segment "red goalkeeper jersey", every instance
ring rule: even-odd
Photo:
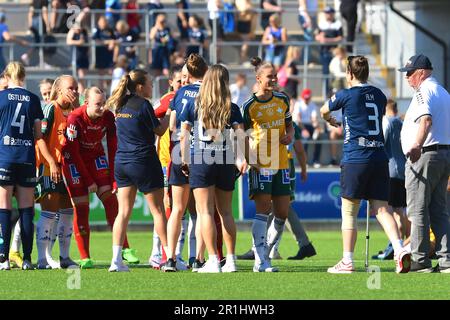
[[[85,165],[86,161],[94,161],[99,157],[105,155],[105,153],[102,142],[103,137],[106,135],[111,182],[114,182],[114,160],[117,148],[117,138],[116,133],[115,118],[112,112],[108,110],[105,111],[102,117],[93,120],[89,118],[86,112],[87,106],[83,105],[72,112],[67,119],[66,142],[63,148],[64,159],[70,163],[74,163],[81,176],[85,179],[86,185],[91,185],[94,181],[90,175]]]

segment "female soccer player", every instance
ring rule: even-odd
[[[78,95],[78,84],[72,76],[64,75],[57,78],[52,87],[50,98],[51,102],[44,107],[44,118],[42,122],[42,131],[46,145],[52,155],[53,163],[42,157],[43,151],[40,145],[38,154],[39,166],[39,173],[36,200],[40,202],[42,211],[36,226],[36,241],[38,252],[38,269],[66,268],[77,264],[69,258],[71,237],[73,230],[72,222],[73,212],[71,201],[61,175],[61,168],[63,157],[62,148],[65,142],[66,120],[71,111],[79,106]],[[51,256],[51,237],[55,216],[58,212],[59,220],[57,228],[60,250],[60,260],[59,265]]]
[[[171,149],[170,142],[170,130],[166,130],[163,136],[158,139],[157,146],[157,150],[164,174],[164,201],[166,216],[169,219],[171,212],[171,191],[168,184],[168,168],[170,161],[170,153]],[[175,94],[182,85],[181,74],[181,66],[173,66],[169,73],[169,92],[164,95],[160,100],[158,106],[155,106],[155,116],[158,118],[162,118],[169,108],[169,106]],[[165,262],[167,259],[163,250],[164,256],[162,253],[160,247],[160,239],[155,231],[153,234],[153,246],[152,253],[149,260],[149,264],[155,269],[159,269],[163,261]],[[181,231],[176,250],[177,264],[177,269],[188,270],[181,256],[184,244],[185,229],[186,229],[185,223],[181,223]]]
[[[269,257],[269,253],[281,235],[287,218],[290,204],[290,181],[287,145],[291,144],[294,134],[294,129],[292,125],[292,119],[289,109],[289,98],[285,95],[275,91],[277,84],[277,75],[275,67],[270,63],[263,63],[259,57],[255,57],[250,61],[255,67],[258,91],[243,104],[242,108],[245,130],[252,129],[250,136],[250,154],[247,160],[251,167],[249,177],[249,197],[255,201],[256,209],[256,215],[252,225],[253,245],[255,256],[254,272],[273,272],[278,270],[272,267]],[[275,217],[268,229],[266,240],[266,231],[267,219],[272,210]]]
[[[85,98],[86,104],[75,110],[70,114],[67,120],[66,143],[63,148],[64,159],[63,172],[68,190],[74,209],[74,226],[75,238],[80,254],[80,267],[84,269],[93,268],[93,262],[90,257],[89,244],[90,231],[89,224],[89,193],[95,192],[105,208],[107,223],[112,229],[118,210],[118,204],[116,195],[117,187],[113,174],[114,170],[114,159],[117,147],[116,127],[113,113],[105,108],[105,93],[97,87],[91,87],[86,90]],[[128,242],[125,235],[122,254],[124,259],[131,263],[140,263],[135,254],[135,250],[129,248]],[[101,141],[106,134],[108,154],[107,158]]]
[[[180,116],[183,110],[194,104],[199,91],[202,79],[208,68],[204,59],[199,54],[191,54],[188,58],[184,67],[188,72],[188,79],[186,80],[189,84],[179,89],[172,101],[172,108],[174,112],[171,116],[171,124],[170,128],[173,133],[171,134],[172,149],[169,182],[172,193],[172,209],[168,224],[168,247],[169,251],[166,251],[167,261],[163,268],[163,271],[176,271],[175,251],[178,237],[179,237],[182,217],[186,209],[189,199],[190,190],[188,177],[184,175],[181,169],[179,138],[181,123]]]
[[[330,99],[329,103],[324,105],[320,111],[323,118],[332,125],[337,127],[336,120],[330,115],[331,111],[343,110],[344,143],[343,158],[341,163],[342,215],[343,259],[334,266],[329,268],[327,272],[340,274],[351,273],[355,271],[353,259],[353,255],[357,237],[357,218],[361,199],[369,200],[370,211],[372,215],[375,214],[392,244],[394,248],[394,255],[396,262],[396,273],[409,273],[411,255],[404,249],[395,220],[388,210],[389,180],[388,160],[384,148],[384,140],[382,128],[382,118],[385,111],[387,100],[384,94],[379,89],[367,84],[369,73],[369,67],[367,59],[362,56],[349,56],[346,77],[349,89],[343,89]]]
[[[182,124],[181,144],[182,160],[182,169],[185,174],[189,173],[189,183],[193,191],[200,220],[203,241],[205,241],[209,256],[208,260],[204,266],[197,271],[201,273],[237,272],[235,261],[236,228],[232,214],[232,195],[235,183],[235,159],[231,143],[232,139],[230,133],[231,128],[243,131],[243,122],[239,107],[231,102],[231,95],[229,89],[229,74],[227,69],[220,65],[214,65],[207,72],[194,105],[190,105],[183,110],[180,117]],[[222,269],[218,258],[216,224],[214,218],[216,205],[222,224],[222,228],[227,251],[226,263]],[[192,128],[194,132],[191,147],[190,158],[188,154],[189,133]],[[246,168],[246,161],[241,161],[238,169],[242,173]]]
[[[118,188],[118,194],[119,212],[113,226],[113,256],[109,272],[129,271],[128,267],[122,262],[122,246],[124,242],[128,222],[132,212],[137,190],[143,193],[154,219],[155,227],[163,246],[167,252],[166,219],[164,212],[164,185],[162,168],[156,152],[155,141],[155,134],[162,136],[167,129],[171,110],[169,108],[161,122],[156,117],[152,106],[148,101],[152,94],[152,82],[147,72],[143,70],[132,70],[129,75],[123,76],[113,94],[107,101],[107,107],[115,111],[118,141],[118,145],[115,159],[114,174]]]
[[[8,258],[11,234],[11,215],[13,191],[18,203],[23,249],[24,253],[22,266],[23,270],[32,269],[31,256],[33,242],[34,192],[36,181],[35,169],[36,163],[34,144],[35,140],[40,147],[43,155],[52,165],[54,176],[56,176],[56,166],[42,138],[41,129],[41,121],[44,117],[40,104],[39,98],[34,94],[23,88],[25,77],[25,68],[19,62],[10,62],[6,67],[4,73],[5,77],[8,81],[8,88],[0,92],[0,132],[3,140],[0,146],[0,264],[0,270],[9,270],[10,266]]]

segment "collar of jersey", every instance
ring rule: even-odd
[[[265,100],[262,100],[258,99],[257,95],[256,97],[256,93],[253,93],[253,95],[256,101],[260,102],[261,103],[265,103],[270,101],[274,96],[273,92],[272,91],[272,95],[269,99]]]
[[[26,89],[24,87],[18,86],[8,86],[8,89],[17,89],[15,88]]]
[[[370,85],[367,83],[360,83],[357,85],[353,87],[365,87]]]
[[[194,83],[191,84],[196,85],[201,85],[202,84],[202,80],[197,80],[199,81],[195,81]]]

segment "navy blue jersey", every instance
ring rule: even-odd
[[[151,103],[144,99],[136,96],[131,96],[123,107],[116,115],[116,119],[117,137],[118,143],[116,155],[116,162],[126,163],[133,162],[144,162],[151,158],[151,153],[156,153],[155,142],[155,136],[153,129],[159,126],[160,122],[156,117]]]
[[[16,87],[0,91],[0,131],[1,135],[0,148],[0,161],[12,163],[25,163],[35,165],[34,130],[34,125],[36,120],[41,120],[44,116],[41,108],[40,99],[36,95],[25,89],[20,87]]]
[[[200,87],[200,82],[195,82],[197,83],[187,85],[179,89],[171,102],[171,110],[176,111],[176,128],[179,133],[181,126],[181,122],[180,117],[183,112],[183,110],[188,109],[195,109],[195,100],[198,95]],[[179,142],[179,136],[180,135],[176,134],[171,136],[172,142],[177,143]]]
[[[329,102],[329,107],[330,111],[334,111],[342,109],[344,134],[344,142],[342,163],[366,163],[372,161],[386,161],[387,159],[384,147],[384,139],[382,127],[382,118],[385,110],[387,99],[380,89],[364,84],[339,91]]]
[[[193,127],[193,134],[191,144],[191,153],[198,154],[202,153],[205,150],[212,150],[220,152],[230,150],[232,150],[231,134],[232,126],[234,125],[243,123],[242,115],[239,108],[236,104],[232,103],[231,106],[231,112],[229,121],[224,130],[221,137],[217,140],[213,140],[207,133],[202,123],[198,119],[198,114],[195,110],[195,107],[191,105],[185,108],[180,116],[180,120],[189,124]]]

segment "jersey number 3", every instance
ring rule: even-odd
[[[376,104],[374,103],[370,103],[366,102],[366,108],[370,108],[373,109],[374,113],[373,115],[368,115],[368,120],[375,123],[374,124],[375,128],[372,130],[370,130],[374,127],[370,124],[369,125],[368,135],[372,136],[376,136],[379,135],[380,131],[380,127],[379,118],[378,108]]]
[[[21,109],[22,103],[18,103],[15,111],[13,119],[11,123],[11,126],[14,127],[19,127],[19,133],[22,134],[23,134],[24,130],[25,120],[25,115],[21,115],[20,117],[20,121],[18,121],[19,114]]]

